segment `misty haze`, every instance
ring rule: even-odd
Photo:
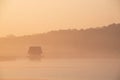
[[[120,80],[120,19],[119,0],[0,0],[0,80]]]
[[[120,31],[120,24],[110,24],[112,25],[102,27],[100,28],[93,28],[77,30],[78,29],[52,31],[47,33],[31,35],[18,37],[14,36],[10,36],[5,38],[1,38],[0,41],[0,53],[2,53],[0,56],[2,72],[3,79],[25,79],[52,80],[74,80],[72,79],[79,80],[79,79],[86,80],[97,80],[119,80],[119,74],[120,68],[119,70],[120,62],[120,45],[119,40],[120,42],[120,35],[119,37]],[[41,57],[40,53],[41,54],[42,52],[43,56]]]

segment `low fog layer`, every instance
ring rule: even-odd
[[[15,37],[13,36],[4,38],[0,38],[0,56],[4,56],[9,57],[9,56],[18,57],[23,56],[23,57],[28,55],[28,50],[30,46],[41,46],[43,51],[44,57],[45,58],[76,58],[93,57],[119,57],[120,55],[120,24],[110,24],[112,25],[101,27],[103,28],[91,28],[84,30],[83,29],[79,30],[74,29],[72,30],[66,30],[52,31],[47,33],[31,35],[19,37]]]

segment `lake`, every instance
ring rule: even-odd
[[[84,59],[44,59],[41,61],[31,61],[27,59],[20,59],[13,61],[4,61],[0,62],[0,78],[3,80],[120,80],[119,78],[120,74],[120,59],[88,59],[82,58]]]

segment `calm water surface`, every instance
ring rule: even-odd
[[[28,60],[29,59],[19,59],[15,61],[8,61],[0,62],[0,75],[1,79],[25,79],[42,80],[119,80],[120,72],[120,59],[43,59],[41,62],[37,61],[36,62]]]

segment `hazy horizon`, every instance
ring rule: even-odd
[[[0,70],[0,80],[120,80],[120,17],[119,0],[0,0]]]
[[[89,0],[91,1],[85,0],[65,0],[67,1],[61,0],[57,1],[53,0],[43,0],[45,1],[37,0],[6,0],[1,3],[1,8],[0,31],[0,37],[7,36],[5,35],[13,34],[17,36],[25,35],[29,35],[39,33],[48,32],[52,30],[67,29],[77,29],[95,27],[106,26],[113,23],[120,23],[120,17],[119,13],[120,13],[119,9],[119,5],[117,1],[118,0]]]

